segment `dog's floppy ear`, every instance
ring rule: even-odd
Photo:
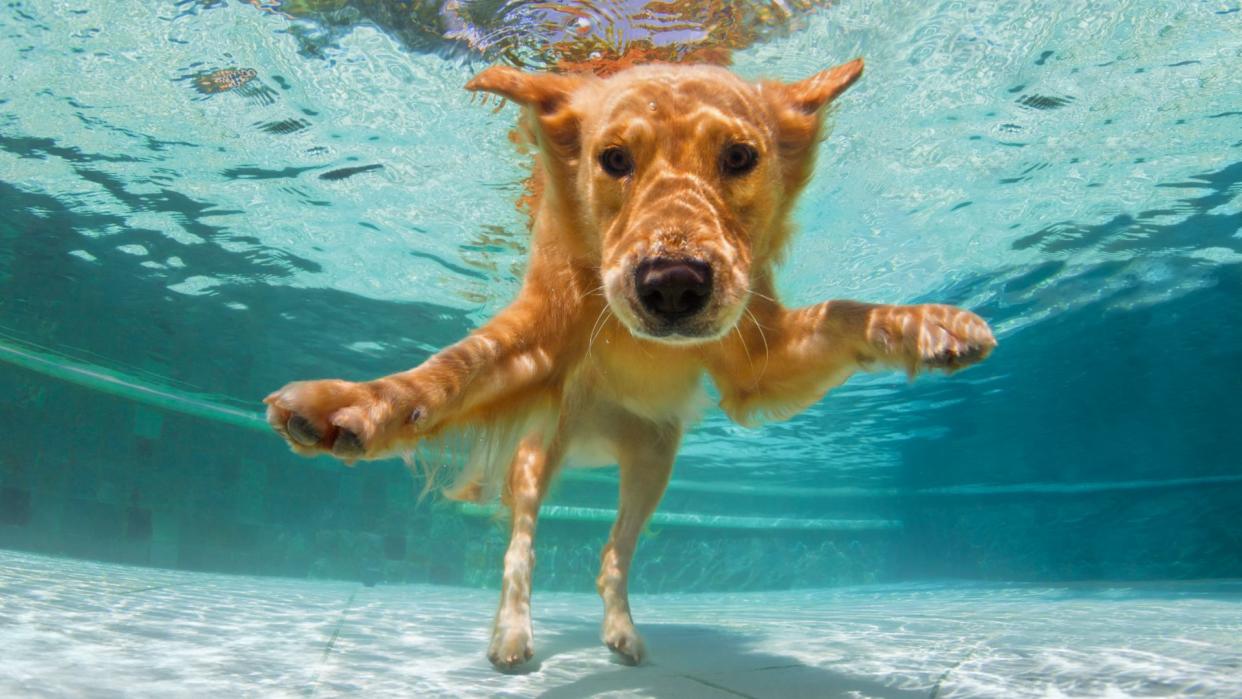
[[[529,109],[536,118],[541,131],[563,154],[572,155],[578,148],[579,122],[578,116],[570,106],[570,96],[585,81],[582,76],[545,73],[529,73],[505,66],[493,66],[481,72],[466,84],[466,90],[488,92],[513,101]]]
[[[763,85],[777,123],[779,144],[783,155],[790,160],[800,160],[816,144],[822,123],[823,109],[858,79],[863,71],[863,62],[861,58],[820,72],[804,80],[790,84],[769,82]]]

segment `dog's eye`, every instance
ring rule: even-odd
[[[634,166],[632,158],[627,150],[616,145],[605,149],[601,152],[598,159],[601,167],[607,174],[615,178],[619,178],[627,176],[633,172]]]
[[[754,147],[747,144],[738,143],[727,146],[721,154],[720,161],[720,168],[724,174],[734,176],[746,174],[755,168],[758,161],[758,154]]]

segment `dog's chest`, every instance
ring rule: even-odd
[[[652,421],[685,423],[696,419],[706,405],[706,395],[702,385],[703,368],[697,357],[683,349],[666,347],[634,339],[627,333],[606,338],[604,342],[596,342],[585,359],[582,372],[578,372],[571,390],[579,400],[595,403],[610,403],[633,414]]]

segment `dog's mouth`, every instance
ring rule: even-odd
[[[635,336],[668,344],[694,344],[717,339],[732,329],[741,313],[743,294],[736,293],[730,275],[719,275],[707,260],[691,256],[668,257],[656,256],[642,258],[630,264],[621,264],[604,274],[605,293],[612,311]]]

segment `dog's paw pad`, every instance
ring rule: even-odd
[[[307,419],[294,413],[285,424],[285,430],[290,440],[302,446],[310,447],[318,443],[322,437],[321,432]]]
[[[364,455],[365,451],[365,447],[361,438],[355,433],[349,430],[342,429],[338,433],[332,447],[332,453],[338,457],[344,459],[355,459]]]
[[[383,449],[399,427],[393,424],[393,410],[364,384],[333,380],[293,382],[267,397],[267,420],[271,427],[289,442],[295,452],[305,455],[329,453],[349,463]]]

